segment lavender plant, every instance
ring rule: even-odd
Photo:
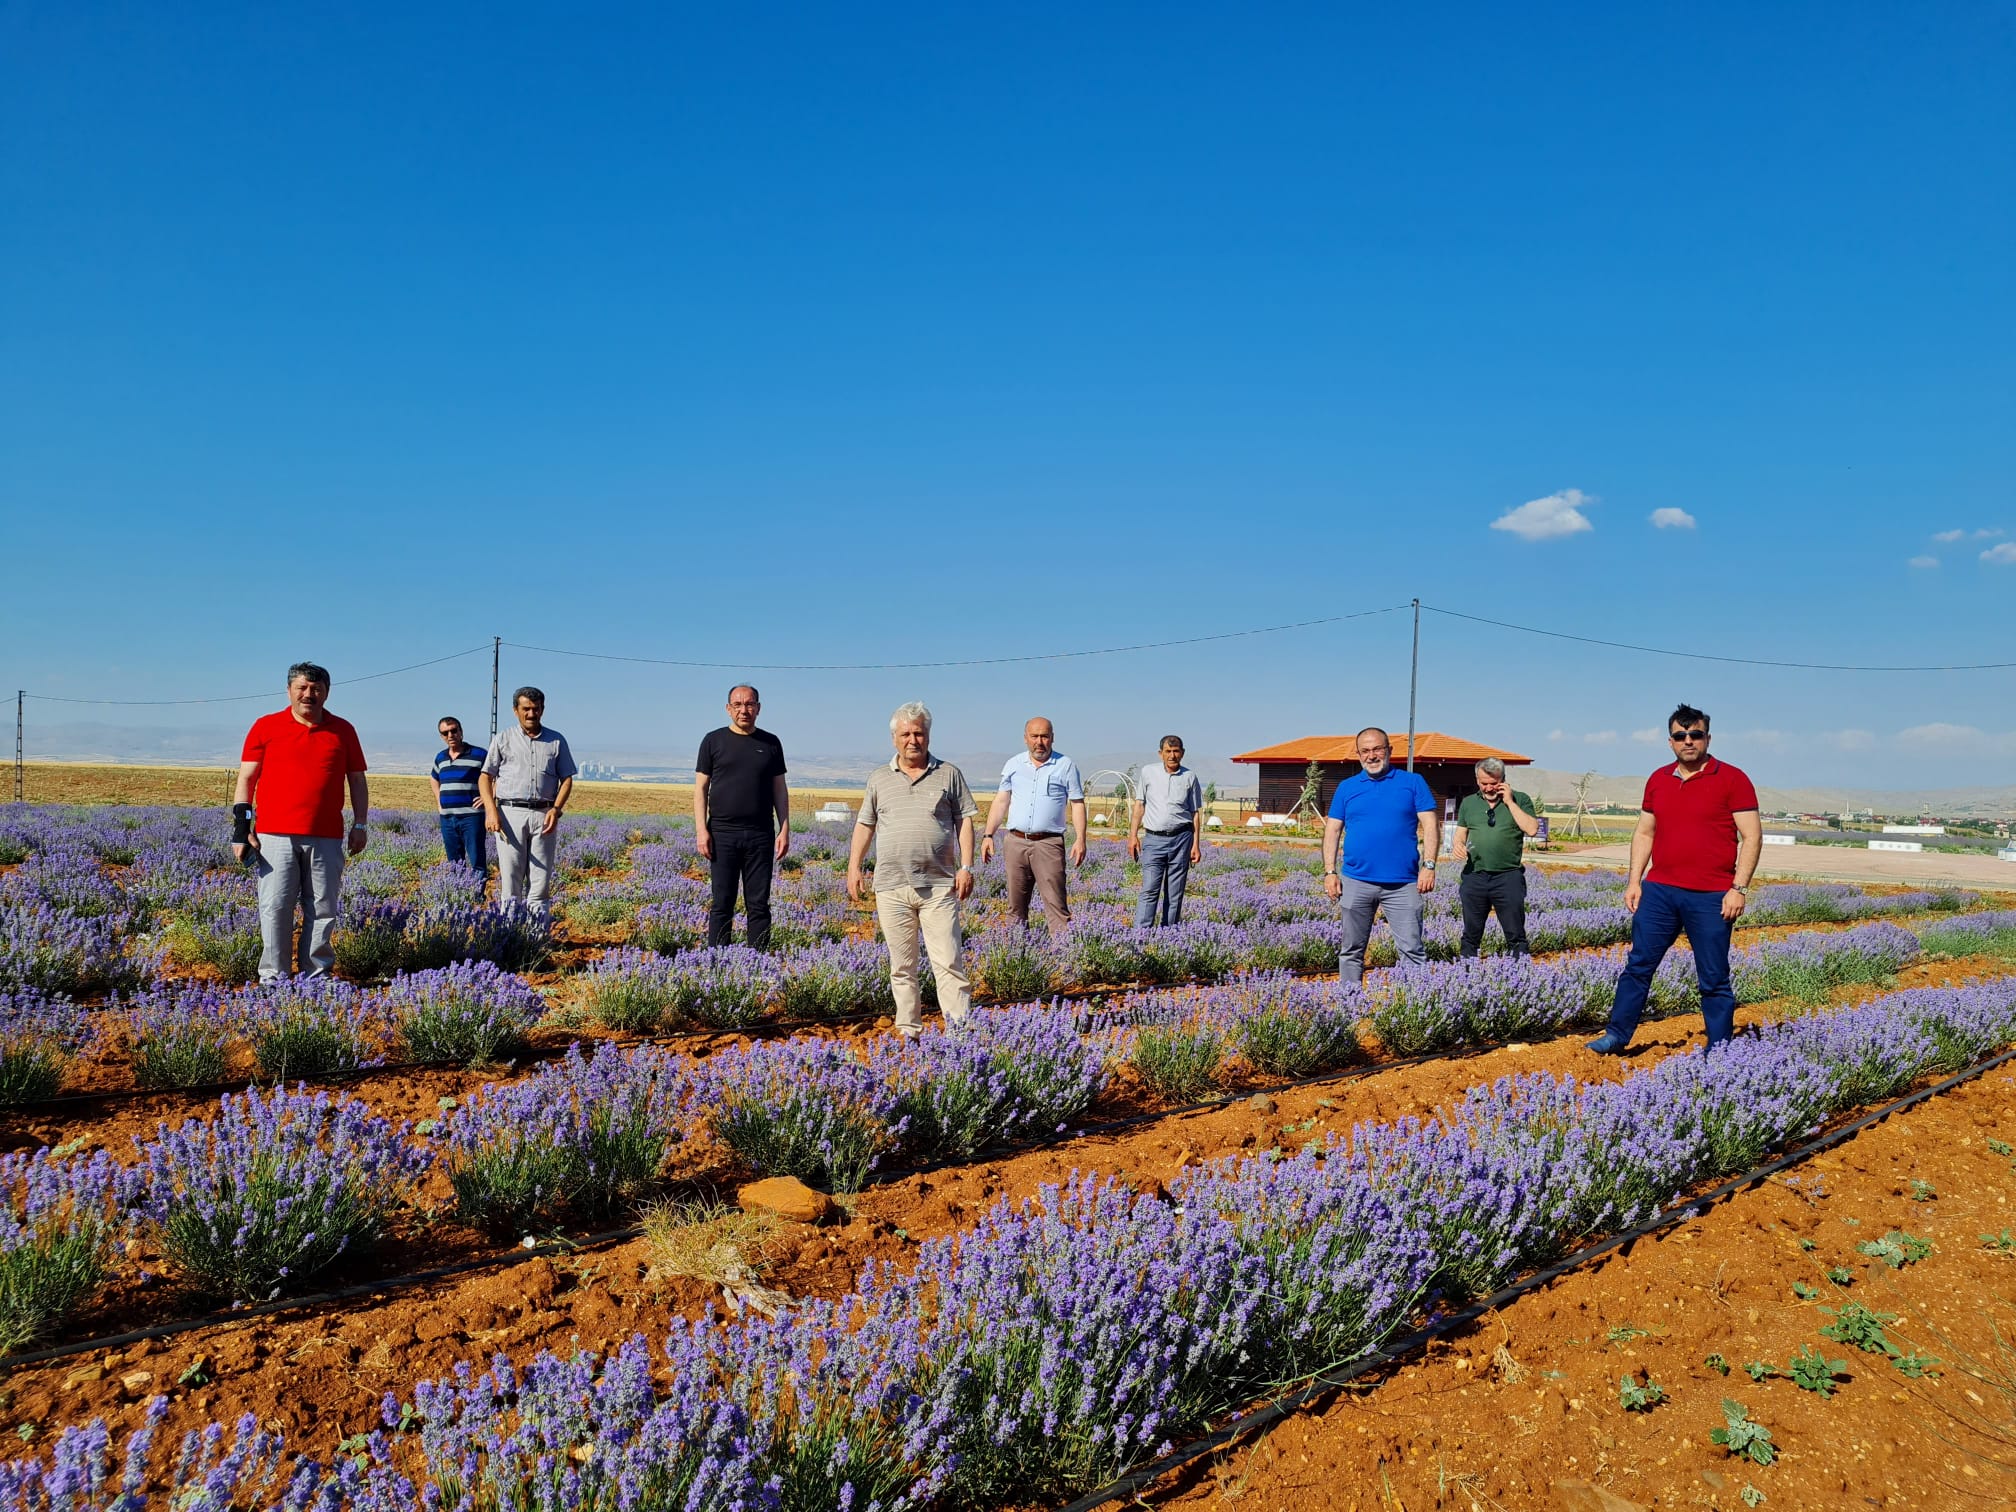
[[[134,997],[123,1007],[123,1017],[135,1083],[143,1089],[193,1088],[223,1081],[228,1074],[231,1052],[239,1037],[235,996],[210,983],[180,983],[157,987]]]
[[[247,990],[235,999],[233,1018],[250,1043],[260,1076],[270,1082],[346,1074],[374,1061],[373,1044],[389,1032],[380,1005],[348,983],[329,978],[282,978],[265,986]]]
[[[399,975],[383,991],[381,1000],[394,1021],[408,1059],[419,1062],[456,1063],[472,1066],[493,1063],[519,1055],[528,1046],[527,1034],[545,1013],[544,999],[521,979],[485,960]]]
[[[109,1267],[123,1227],[119,1197],[124,1174],[105,1152],[62,1159],[42,1149],[0,1155],[0,1353],[14,1353],[48,1334],[96,1289]]]
[[[12,993],[0,992],[0,1107],[17,1106],[54,1097],[60,1089],[72,1059],[93,1049],[98,1036],[91,1020],[66,998],[34,991]]]
[[[696,1074],[695,1093],[699,1105],[711,1107],[713,1130],[748,1167],[762,1175],[787,1175],[840,1192],[858,1191],[873,1168],[901,1137],[900,1091],[837,1043],[825,1040],[793,1040],[734,1049],[709,1057]]]
[[[298,1288],[345,1253],[361,1253],[377,1241],[427,1165],[427,1154],[407,1142],[405,1133],[355,1099],[255,1089],[221,1099],[215,1120],[191,1120],[172,1130],[165,1125],[139,1149],[140,1213],[157,1233],[162,1249],[199,1284],[217,1294],[245,1301],[263,1300]]]

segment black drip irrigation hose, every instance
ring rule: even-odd
[[[1453,1313],[1442,1315],[1345,1367],[1321,1373],[1288,1396],[1270,1402],[1067,1504],[1059,1512],[1091,1512],[1125,1498],[1136,1497],[1143,1488],[1199,1459],[1321,1403],[1358,1378],[1393,1365],[1438,1338],[1460,1331],[1487,1315],[1635,1241],[1701,1215],[1703,1210],[1814,1156],[1895,1115],[1979,1077],[2016,1058],[2014,1046],[1949,1077],[1864,1114],[1771,1161],[1673,1205],[1638,1225],[1597,1241]]]

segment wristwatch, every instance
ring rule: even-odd
[[[1437,870],[1437,862],[1434,860],[1428,860],[1422,864],[1422,869],[1427,870],[1432,872]]]

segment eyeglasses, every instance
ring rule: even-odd
[[[1489,807],[1487,814],[1487,827],[1495,827],[1497,810],[1497,806],[1493,805]]]
[[[1669,732],[1669,739],[1676,743],[1692,741],[1705,741],[1709,735],[1707,728],[1698,728],[1683,731],[1675,730]]]

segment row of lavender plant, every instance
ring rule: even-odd
[[[87,1014],[65,999],[29,992],[0,996],[0,1107],[44,1099],[59,1092],[71,1062],[113,1035],[121,1040],[136,1083],[141,1089],[196,1088],[229,1079],[246,1069],[268,1082],[343,1074],[394,1059],[409,1063],[480,1065],[502,1062],[524,1052],[528,1033],[546,1012],[545,1000],[521,978],[484,961],[404,974],[371,991],[331,978],[292,978],[236,991],[191,981],[157,986],[114,1001],[104,1014]]]
[[[146,1427],[116,1457],[104,1423],[65,1430],[48,1455],[0,1467],[0,1508],[42,1508],[80,1487],[142,1487],[159,1476],[179,1506],[381,1510],[422,1505],[575,1508],[678,1505],[692,1510],[983,1507],[1075,1493],[1168,1450],[1172,1439],[1285,1384],[1365,1355],[1421,1310],[1485,1294],[1590,1239],[1629,1227],[1705,1182],[1740,1172],[1834,1116],[1893,1096],[1925,1074],[1955,1070],[2016,1039],[2016,981],[1920,991],[1771,1026],[1707,1055],[1690,1051],[1613,1084],[1536,1073],[1477,1088],[1447,1115],[1359,1128],[1285,1160],[1236,1158],[1182,1174],[1165,1197],[1080,1175],[1024,1204],[999,1203],[965,1233],[923,1244],[913,1267],[871,1262],[852,1294],[771,1319],[676,1324],[661,1350],[634,1336],[608,1358],[542,1353],[522,1369],[507,1358],[386,1400],[383,1429],[319,1466],[250,1421],[189,1438],[176,1465],[157,1465]]]

